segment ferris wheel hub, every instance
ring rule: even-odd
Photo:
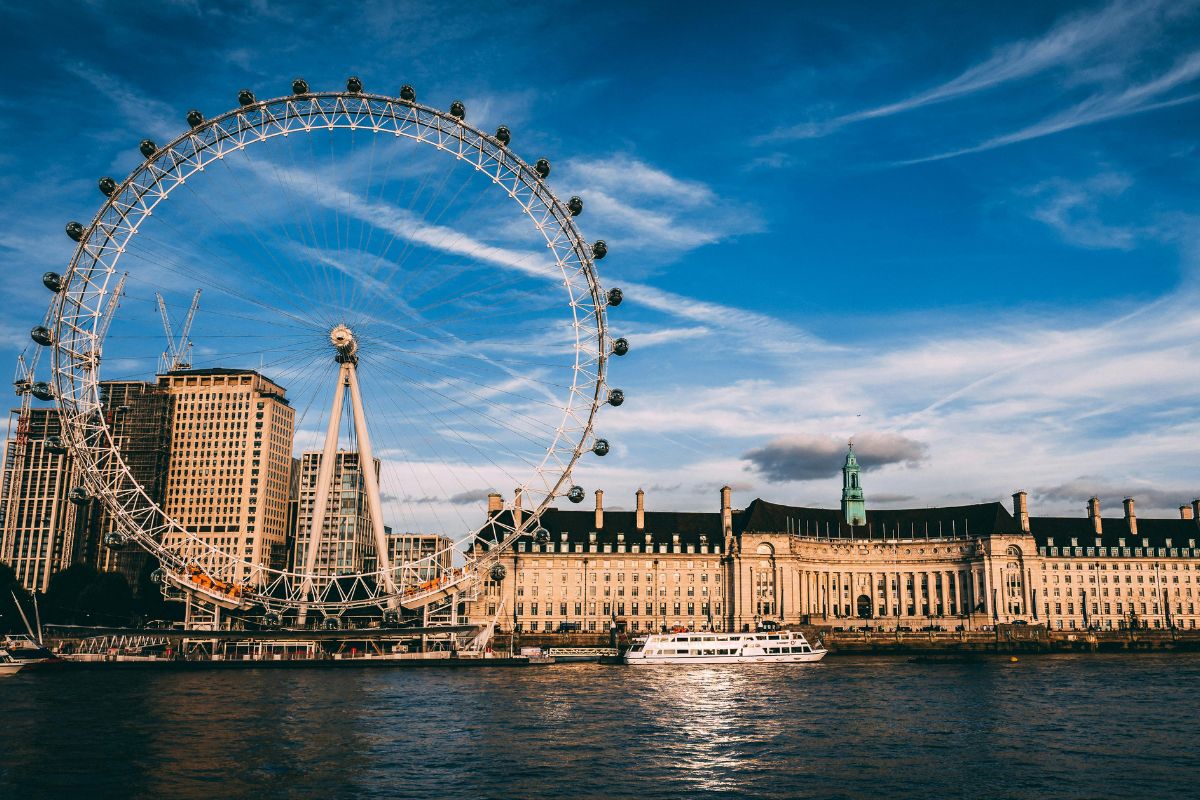
[[[351,359],[356,355],[358,347],[357,340],[350,328],[344,324],[339,324],[331,330],[329,337],[332,344],[337,351],[339,359]]]

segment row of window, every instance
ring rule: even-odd
[[[625,583],[626,573],[618,573],[589,571],[591,584],[599,582],[599,576],[603,576],[603,583],[611,583],[615,573],[617,583]],[[583,570],[576,568],[569,571],[560,571],[561,582],[566,583],[569,574],[574,576],[576,584],[582,582]],[[545,582],[551,582],[553,573],[551,571],[531,570],[530,583],[537,583],[539,573]],[[672,573],[662,572],[658,574],[659,583],[666,583],[669,575],[673,575],[673,583],[681,583],[682,573],[677,571]],[[518,570],[517,577],[518,583],[526,583],[526,570]],[[630,582],[637,583],[643,573],[634,572],[630,574]],[[687,583],[696,583],[697,573],[687,573]],[[645,572],[645,583],[653,583],[654,573]],[[709,573],[700,573],[700,583],[707,583],[709,579]],[[713,582],[720,582],[720,573],[716,571],[713,575]]]
[[[642,604],[637,602],[629,603],[606,603],[588,602],[588,616],[596,615],[625,617],[627,608],[630,616],[650,616],[656,616],[654,604],[649,602]],[[701,615],[707,616],[711,613],[718,616],[721,612],[721,604],[700,603],[702,604],[676,602],[671,604],[661,602],[658,606],[657,616],[666,616],[669,608],[674,615],[681,615],[685,606],[687,615],[695,616],[699,607]],[[532,602],[529,606],[529,616],[539,616],[539,608],[544,609],[544,616],[555,616],[555,604]],[[567,616],[569,604],[565,602],[557,603],[558,616]],[[525,602],[518,602],[515,606],[517,618],[525,616]],[[584,603],[577,602],[573,604],[575,618],[583,615]],[[494,605],[489,605],[491,615],[496,614]]]
[[[1129,547],[1125,546],[1117,547],[1039,547],[1039,553],[1043,556],[1057,557],[1061,555],[1065,557],[1185,557],[1200,557],[1200,548],[1196,548],[1194,538],[1186,548],[1170,546],[1164,547]]]
[[[610,554],[614,553],[647,554],[657,553],[662,554],[720,554],[721,550],[720,546],[667,544],[628,544],[590,544],[564,542],[556,544],[552,542],[544,545],[523,541],[519,541],[516,548],[518,553],[599,553]]]
[[[1113,615],[1115,606],[1115,614],[1119,616],[1135,613],[1157,615],[1163,613],[1158,602],[1147,603],[1143,602],[1138,603],[1128,602],[1105,603],[1091,602],[1090,607],[1090,613],[1097,616],[1101,615],[1101,606],[1105,615]],[[1072,602],[1062,603],[1058,602],[1052,604],[1055,615],[1064,615],[1064,608],[1067,616],[1088,614],[1088,606],[1081,602],[1077,604]],[[1186,606],[1186,615],[1195,615],[1195,602],[1188,602]],[[1183,616],[1184,612],[1184,603],[1176,603],[1174,607],[1174,613]],[[1049,617],[1052,603],[1044,603],[1045,614]],[[1169,611],[1171,606],[1166,606]]]

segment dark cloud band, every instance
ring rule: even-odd
[[[820,479],[836,475],[840,470],[846,449],[846,442],[835,437],[803,434],[795,434],[774,439],[763,446],[745,453],[742,458],[769,481],[774,483]],[[921,443],[895,433],[864,433],[854,438],[854,449],[863,470],[867,471],[893,464],[901,464],[908,467],[918,467],[927,457],[927,446]]]

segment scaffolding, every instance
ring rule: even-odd
[[[125,538],[97,498],[90,498],[77,503],[70,500],[71,489],[83,485],[76,462],[68,452],[57,408],[32,407],[25,391],[21,407],[10,411],[0,483],[0,561],[12,564],[22,585],[29,591],[47,591],[51,574],[78,563],[90,564],[100,570],[122,573],[135,593],[139,590],[139,578],[150,558],[144,550]],[[152,499],[160,503],[165,491],[168,470],[171,398],[155,384],[114,381],[101,383],[101,406],[116,446],[136,481],[143,485]],[[117,469],[116,461],[101,469]]]
[[[101,408],[116,448],[134,480],[143,487],[151,500],[161,508],[164,500],[168,476],[172,411],[172,397],[157,384],[137,381],[105,381],[100,384]],[[104,571],[119,572],[124,575],[136,594],[140,588],[140,579],[152,557],[141,547],[125,539],[115,519],[98,503],[90,517],[84,559]],[[115,462],[107,468],[119,468]]]

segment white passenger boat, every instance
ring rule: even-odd
[[[653,634],[636,641],[624,656],[625,663],[633,665],[678,664],[770,663],[802,663],[819,661],[829,652],[819,644],[814,648],[801,633],[790,631],[775,632],[740,633],[691,632],[667,634]]]
[[[6,651],[13,661],[26,665],[56,660],[56,655],[28,635],[14,634],[8,636],[0,637],[0,648]]]
[[[13,675],[20,671],[26,664],[16,661],[4,650],[0,650],[0,677]]]

